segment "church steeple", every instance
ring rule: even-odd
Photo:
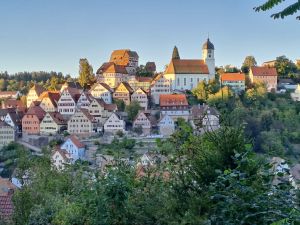
[[[178,48],[175,46],[174,47],[172,55],[172,59],[180,59]]]

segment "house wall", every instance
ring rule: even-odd
[[[76,104],[71,96],[67,90],[66,88],[61,94],[61,96],[58,102],[58,112],[59,112],[63,115],[69,116],[74,114],[75,112]]]
[[[79,111],[72,115],[68,122],[68,132],[71,134],[93,133],[94,132],[93,129],[95,129],[95,125],[80,111]]]
[[[109,119],[108,118],[104,125],[104,130],[105,132],[114,133],[120,130],[120,131],[125,132],[125,123],[124,121],[119,119],[116,115],[112,114],[114,115],[111,115]]]
[[[238,93],[242,91],[245,91],[245,81],[222,81],[222,86],[227,86],[231,88],[235,93]]]
[[[39,106],[46,112],[55,112],[57,110],[55,106],[54,106],[49,98],[43,98]]]
[[[40,132],[40,122],[37,116],[35,115],[24,115],[24,117],[22,119],[22,132],[30,135],[31,134],[39,134]]]
[[[12,142],[15,141],[15,132],[13,128],[9,126],[0,126],[0,148],[1,148],[5,145],[7,145]]]
[[[152,101],[156,104],[159,104],[159,98],[161,94],[170,94],[171,92],[171,84],[169,79],[167,79],[163,76],[160,77],[153,85],[150,90],[151,94]]]
[[[48,114],[46,114],[44,118],[40,124],[40,133],[45,134],[55,134],[59,132],[59,128],[60,128],[53,120],[51,116]]]
[[[32,102],[37,100],[38,98],[39,97],[34,89],[30,89],[27,96],[27,101],[26,105],[27,103],[27,108],[29,108]]]
[[[133,93],[131,97],[131,101],[135,101],[139,102],[140,106],[144,109],[147,110],[148,106],[148,97],[144,92],[140,91],[137,91]]]
[[[72,159],[72,161],[75,161],[79,159],[83,159],[84,157],[85,149],[83,148],[79,148],[72,142],[70,138],[69,138],[61,145],[61,149],[63,149],[67,151],[70,155]]]
[[[99,84],[92,90],[90,91],[91,95],[95,98],[101,98],[103,99],[105,103],[110,104],[112,103],[112,96],[111,92],[107,90],[107,89],[103,87]]]
[[[171,81],[171,89],[174,90],[191,90],[197,86],[199,82],[204,81],[208,82],[209,80],[214,78],[214,75],[206,74],[165,74],[164,76]]]

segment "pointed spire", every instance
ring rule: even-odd
[[[178,48],[175,46],[173,50],[172,59],[180,59]]]

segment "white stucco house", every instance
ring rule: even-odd
[[[85,153],[85,145],[81,142],[79,140],[75,135],[70,135],[60,147],[62,150],[66,150],[66,151],[70,156],[71,163],[72,162],[74,162],[79,159],[84,159]]]
[[[111,104],[112,102],[112,97],[113,89],[109,87],[110,86],[105,83],[95,83],[91,88],[90,93],[93,97],[98,99],[102,98],[106,104]]]
[[[175,123],[173,119],[167,114],[165,114],[165,116],[164,114],[158,123],[159,131],[160,134],[164,136],[168,136],[172,135],[175,131]]]
[[[104,132],[113,133],[115,133],[119,131],[125,132],[125,121],[120,118],[116,113],[112,113],[109,118],[105,121],[104,126]]]

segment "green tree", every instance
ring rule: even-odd
[[[280,56],[276,58],[275,67],[279,76],[284,77],[291,76],[291,74],[293,74],[297,72],[297,68],[295,64],[285,56]]]
[[[124,112],[125,108],[125,102],[123,100],[117,99],[115,99],[113,100],[116,105],[117,105],[118,111]]]
[[[50,84],[48,88],[50,91],[56,91],[57,89],[58,82],[58,78],[56,76],[52,76],[50,80]]]
[[[283,6],[284,8],[280,11],[271,15],[272,18],[276,19],[280,18],[282,19],[288,16],[290,16],[296,13],[300,10],[300,2],[295,0],[296,1],[292,4],[287,5]],[[272,9],[278,5],[282,5],[283,4],[283,0],[267,0],[266,2],[261,5],[257,7],[254,7],[254,10],[258,12],[263,11],[268,11]],[[295,18],[300,19],[300,15]]]
[[[140,102],[134,101],[133,100],[130,104],[125,107],[125,111],[126,111],[128,115],[128,119],[130,122],[134,122],[133,121],[137,115],[139,111],[140,110],[142,109],[139,103]]]
[[[241,69],[243,72],[244,73],[248,74],[249,72],[250,67],[255,66],[257,66],[257,63],[254,57],[255,56],[246,56],[246,57],[241,68]]]
[[[197,87],[192,90],[193,95],[197,97],[197,99],[203,102],[205,102],[206,101],[208,96],[207,89],[208,89],[207,84],[205,81],[202,81],[198,83]]]
[[[84,59],[80,59],[79,64],[79,76],[78,80],[81,86],[85,88],[91,87],[96,81],[96,79],[93,73],[93,69],[91,65],[89,63],[87,59],[83,58]]]

